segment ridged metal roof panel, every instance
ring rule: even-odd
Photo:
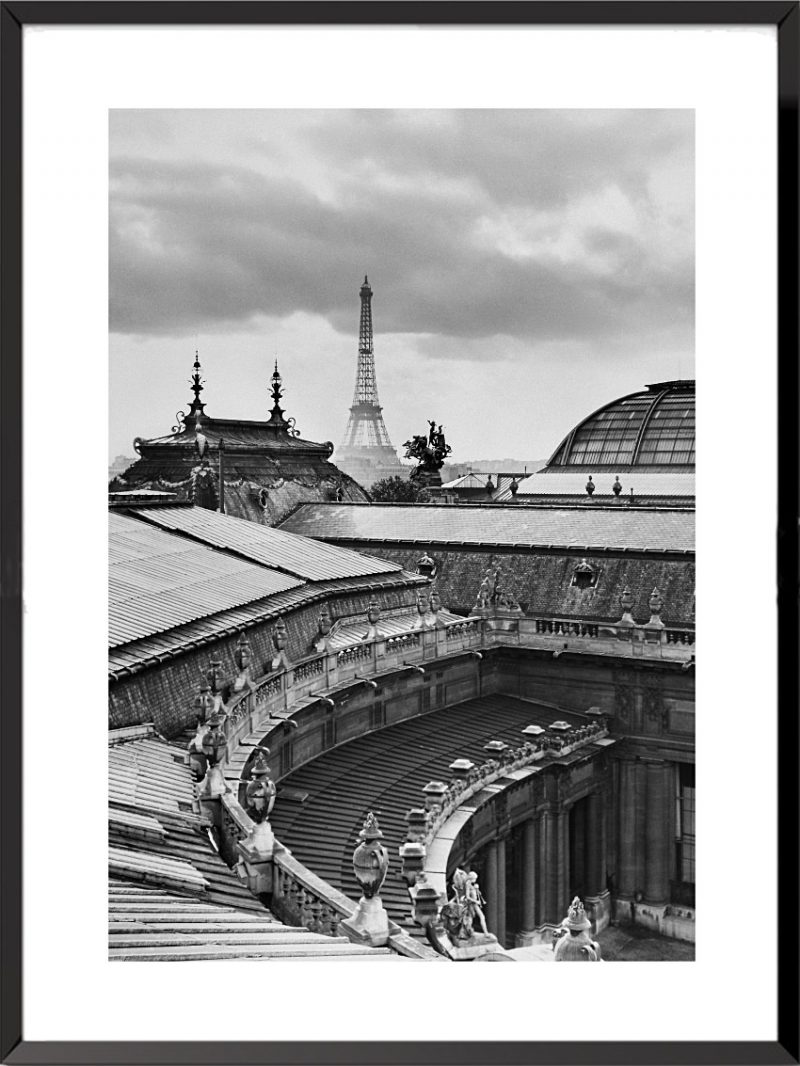
[[[302,536],[202,508],[146,507],[137,512],[138,517],[163,528],[203,542],[210,546],[236,553],[262,565],[280,570],[309,581],[318,581],[399,571],[400,565],[385,560],[373,559],[350,550],[322,543],[308,536]]]
[[[138,666],[158,656],[173,654],[187,647],[276,616],[283,611],[292,610],[305,603],[315,601],[322,595],[357,593],[374,585],[364,577],[299,587],[263,600],[237,607],[217,615],[189,623],[162,635],[156,635],[137,640],[129,645],[109,649],[109,673],[113,676],[126,669]],[[423,578],[401,571],[377,577],[374,586],[382,588],[404,587],[425,583]]]
[[[324,539],[363,543],[419,543],[422,547],[430,545],[482,545],[531,548],[672,552],[694,552],[695,515],[689,511],[618,509],[539,508],[456,505],[358,505],[309,503],[302,505],[281,524],[283,529]]]
[[[109,516],[109,646],[115,646],[171,629],[176,626],[301,586],[303,582],[296,578],[169,533],[129,517],[112,512]]]

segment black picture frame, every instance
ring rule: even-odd
[[[10,2],[0,3],[0,148],[2,161],[0,274],[0,454],[2,598],[0,620],[2,643],[2,714],[0,718],[0,796],[2,823],[2,910],[0,914],[0,1059],[11,1064],[124,1063],[412,1064],[416,1066],[485,1063],[669,1063],[770,1064],[800,1062],[798,1031],[798,744],[798,453],[798,95],[800,68],[800,7],[790,0],[762,0],[581,2],[386,2],[369,5],[352,2],[141,2]],[[778,517],[778,755],[779,899],[770,919],[742,940],[743,950],[756,950],[759,937],[776,935],[778,948],[778,1013],[776,1042],[388,1042],[34,1042],[23,1039],[22,1022],[22,641],[22,41],[24,28],[39,25],[171,25],[284,24],[326,25],[400,24],[658,26],[757,25],[777,28],[778,230],[779,513]]]

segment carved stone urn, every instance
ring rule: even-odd
[[[361,843],[356,847],[353,857],[353,867],[355,876],[361,886],[364,897],[370,899],[378,894],[388,872],[389,860],[388,851],[381,842],[383,834],[373,813],[369,811],[359,836]]]
[[[622,627],[631,628],[635,626],[635,622],[632,616],[631,612],[633,605],[633,597],[627,584],[620,595],[620,605],[622,609],[622,616],[620,620],[617,624],[617,628]]]
[[[272,635],[272,639],[275,650],[275,655],[271,662],[271,670],[278,670],[281,666],[288,668],[288,661],[285,650],[287,642],[287,628],[282,618],[278,618]]]
[[[378,894],[387,874],[389,863],[388,851],[381,842],[383,836],[374,813],[369,811],[359,836],[360,842],[353,853],[353,868],[355,876],[362,890],[362,896],[352,916],[340,923],[339,927],[352,941],[369,943],[373,946],[384,946],[389,940],[389,924],[388,917]]]
[[[247,813],[254,822],[259,823],[266,821],[274,805],[276,793],[276,787],[270,776],[267,758],[270,749],[261,746],[257,751],[251,770],[251,779],[248,783],[245,790],[245,809]]]
[[[592,962],[602,961],[600,945],[590,937],[591,923],[587,917],[581,900],[576,896],[570,905],[567,917],[563,922],[554,945],[554,961],[561,962],[573,961]]]

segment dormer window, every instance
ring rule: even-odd
[[[571,585],[580,589],[593,588],[596,584],[597,578],[597,574],[594,568],[584,559],[574,567]]]

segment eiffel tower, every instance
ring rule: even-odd
[[[382,415],[382,408],[379,402],[375,369],[371,299],[372,289],[366,276],[360,292],[361,303],[357,373],[353,401],[342,445],[335,457],[339,466],[366,487],[382,478],[393,476],[408,476],[408,469],[401,464],[389,437]]]

